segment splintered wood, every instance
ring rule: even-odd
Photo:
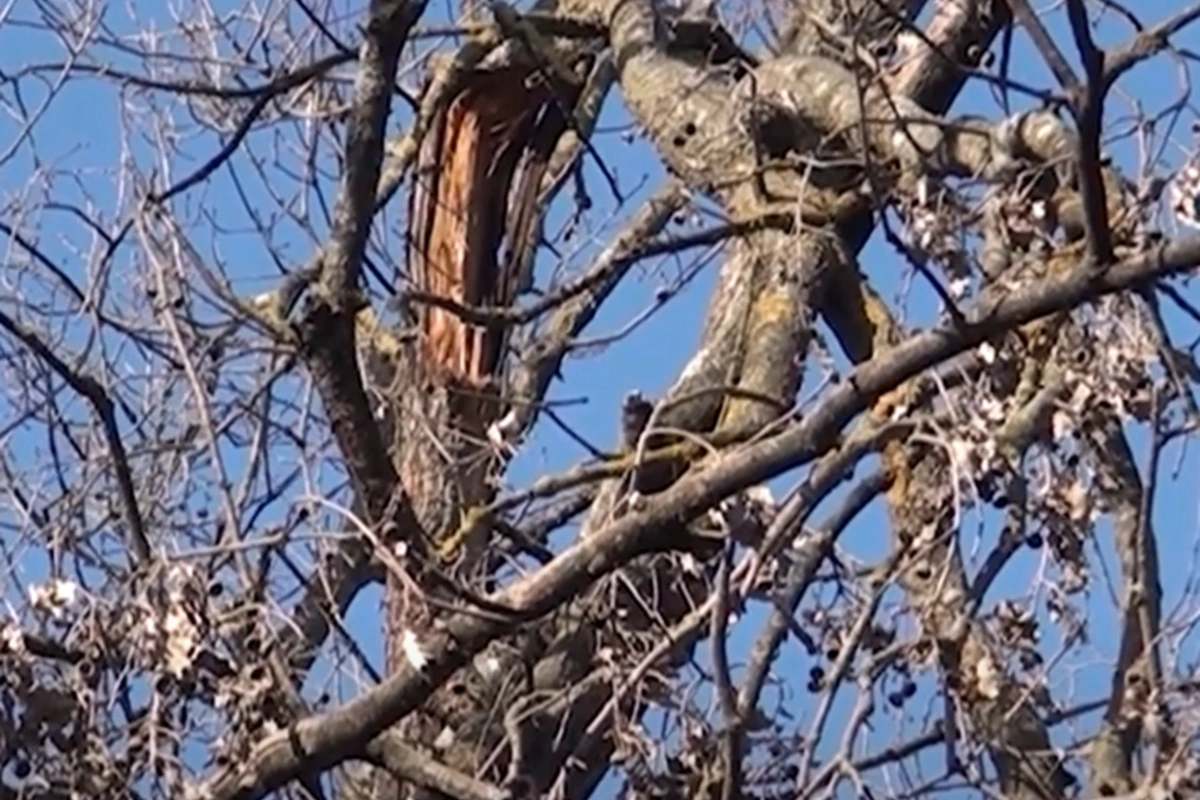
[[[442,113],[424,142],[410,209],[409,263],[413,288],[469,307],[510,305],[516,290],[514,277],[497,260],[506,229],[508,196],[520,158],[532,136],[547,93],[543,85],[529,86],[529,70],[518,67],[475,75]],[[503,327],[469,323],[453,311],[422,303],[417,312],[427,363],[442,380],[477,391],[487,385],[501,363],[505,334]]]

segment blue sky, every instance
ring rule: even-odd
[[[136,192],[115,178],[114,163],[138,164],[141,175],[162,174],[146,124],[155,115],[168,114],[177,125],[171,181],[194,169],[221,146],[214,136],[197,130],[187,111],[166,96],[125,89],[112,81],[73,76],[51,95],[57,75],[48,69],[41,88],[22,80],[23,101],[30,110],[49,98],[35,126],[25,135],[10,116],[0,115],[0,180],[4,193],[2,221],[19,226],[83,285],[98,262],[94,236],[74,216],[45,202],[88,204],[114,228],[128,214]],[[270,288],[279,275],[278,265],[297,267],[327,230],[336,177],[335,143],[327,140],[311,161],[288,142],[318,137],[318,126],[263,126],[248,137],[246,151],[173,204],[203,258],[222,266],[238,291],[248,294]],[[616,344],[567,364],[551,399],[586,398],[586,402],[563,406],[558,412],[580,434],[603,449],[614,442],[620,399],[633,389],[654,398],[669,386],[697,341],[720,255],[695,253],[638,267],[597,317],[588,336],[602,336],[620,329],[652,303],[655,292],[691,270],[699,257],[707,264],[677,298]],[[626,198],[618,207],[593,162],[584,170],[595,209],[572,242],[558,236],[569,215],[563,202],[554,209],[546,233],[578,269],[619,226],[622,218],[659,184],[662,172],[654,153],[641,141],[628,141],[628,121],[615,97],[608,104],[595,141]],[[1188,578],[1197,575],[1197,454],[1180,439],[1163,457],[1154,517],[1163,570],[1164,610],[1182,622],[1196,613],[1197,591]],[[1154,132],[1154,156],[1163,175],[1183,162],[1192,146],[1195,109],[1187,100],[1190,64],[1164,56],[1129,73],[1107,107],[1113,129],[1126,125],[1136,109],[1151,117],[1182,101],[1177,115],[1163,117]],[[1052,688],[1056,697],[1089,699],[1103,694],[1119,630],[1105,583],[1098,579],[1079,603],[1092,624],[1090,646],[1061,663]],[[889,299],[901,297],[911,325],[928,324],[937,306],[932,296],[877,236],[860,257],[863,270]],[[18,3],[0,33],[0,68],[6,75],[32,63],[62,63],[65,43],[26,24],[38,14],[32,3]],[[584,459],[588,454],[560,430],[543,422],[509,473],[514,486]],[[181,46],[172,18],[158,3],[115,5],[105,11],[104,24],[120,37],[153,26],[165,51]],[[212,465],[200,458],[179,495],[195,490],[173,520],[204,525],[217,516]],[[845,535],[842,546],[860,560],[878,559],[886,546],[886,515],[876,502]],[[387,271],[402,248],[403,204],[395,201],[376,221],[370,256]],[[46,433],[28,424],[6,433],[0,445],[7,463],[24,470],[46,457]],[[940,712],[924,692],[867,739],[878,747],[897,734],[912,735]],[[378,592],[367,592],[352,611],[348,627],[377,666],[382,662],[377,613]],[[7,311],[15,293],[62,311],[70,306],[62,295],[51,295],[46,280],[15,273],[0,280],[0,303]],[[146,401],[154,382],[138,374],[139,353],[107,334],[102,346],[129,370],[117,390],[133,402]],[[991,597],[1022,596],[1046,564],[1042,553],[1027,551],[1014,558]],[[5,508],[5,552],[25,581],[45,573],[44,557],[14,544],[28,525]],[[138,304],[118,298],[145,278],[144,264],[132,242],[113,259],[114,303]],[[1050,86],[1054,81],[1020,33],[1014,44],[1011,74],[1025,83]],[[995,539],[995,519],[968,514],[963,525],[964,550],[978,563]],[[794,643],[778,666],[780,673],[796,672],[792,712],[801,717],[808,701],[802,691],[810,661]],[[89,347],[88,325],[56,312],[51,321],[73,348]],[[995,98],[976,85],[964,93],[954,111],[996,114]],[[1116,569],[1105,524],[1100,526],[1091,560],[1098,574]],[[91,45],[87,53],[119,68],[140,72],[141,63],[114,48]],[[751,612],[734,630],[733,658],[750,642],[760,616]],[[1195,339],[1194,326],[1164,303],[1177,344]],[[304,454],[282,444],[270,458],[281,475],[294,468]],[[250,386],[261,368],[248,362],[231,368],[227,387]],[[228,444],[221,450],[234,483],[246,464],[246,451]],[[1126,41],[1130,31],[1113,17],[1101,28],[1100,45]],[[312,491],[331,489],[338,476],[315,469],[300,481]],[[1129,175],[1139,152],[1131,143],[1118,143],[1111,151]],[[1183,6],[1183,0],[1163,0],[1142,13],[1150,23]],[[1183,48],[1200,50],[1199,25],[1174,39]],[[55,492],[48,475],[27,475],[26,482],[51,496]],[[291,197],[291,208],[310,228],[288,219],[275,194]],[[1136,431],[1131,439],[1144,470],[1148,439]],[[1185,663],[1197,658],[1195,638],[1179,642]],[[430,22],[447,17],[447,2],[434,0]],[[410,116],[399,102],[391,129],[400,130]],[[1061,14],[1047,21],[1053,33],[1066,34]],[[257,158],[284,165],[256,174]],[[0,404],[0,427],[6,428],[14,411]],[[283,506],[264,513],[263,523],[284,517]],[[543,276],[561,263],[546,256],[540,264]],[[139,110],[132,114],[117,114],[122,98]],[[446,45],[425,39],[416,45],[419,52]],[[268,240],[255,228],[263,221],[274,223]],[[1068,725],[1055,732],[1060,745],[1070,740]],[[289,424],[304,425],[299,411],[288,413]],[[304,384],[290,380],[287,391],[302,393]],[[206,523],[198,510],[207,504],[214,508]],[[225,0],[216,6],[231,11],[242,4]],[[1074,48],[1064,34],[1063,49],[1074,60]],[[19,256],[15,248],[4,247],[9,264]],[[1179,290],[1196,301],[1196,292],[1184,283]],[[262,78],[246,70],[244,79],[252,85]],[[0,97],[14,102],[10,87],[2,87]],[[789,484],[781,479],[773,486],[779,496]],[[77,402],[71,414],[82,419],[85,409]],[[42,208],[22,217],[19,206]]]

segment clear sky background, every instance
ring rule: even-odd
[[[62,64],[71,45],[41,28],[39,3],[15,0],[0,7],[0,98],[38,116],[31,129],[0,112],[0,221],[19,227],[85,286],[96,259],[92,235],[74,216],[44,205],[47,201],[87,204],[114,229],[132,209],[137,192],[115,178],[114,164],[136,164],[170,184],[218,151],[223,141],[199,128],[176,98],[121,86],[117,81],[43,70],[40,85],[23,78],[19,100],[5,78],[32,64]],[[315,123],[305,126],[260,125],[229,163],[173,204],[199,254],[224,268],[237,290],[247,295],[268,289],[278,280],[279,268],[303,264],[327,229],[337,173],[328,141],[313,162],[289,141],[319,135]],[[614,444],[620,399],[632,389],[656,398],[672,383],[697,341],[721,254],[716,250],[639,266],[600,313],[587,336],[600,337],[620,330],[653,303],[656,290],[697,272],[681,294],[622,339],[567,364],[551,399],[587,398],[558,411],[576,432],[603,449]],[[1197,639],[1181,636],[1197,613],[1198,481],[1197,449],[1178,439],[1164,454],[1153,518],[1161,556],[1167,647],[1179,654],[1165,660],[1190,673],[1198,653]],[[560,201],[545,231],[574,270],[585,264],[663,177],[657,157],[643,142],[630,140],[628,120],[615,96],[609,102],[594,141],[626,198],[617,205],[593,163],[587,165],[587,186],[596,206],[573,241],[561,240],[570,206]],[[1168,175],[1190,156],[1196,112],[1190,98],[1191,63],[1163,55],[1129,74],[1107,104],[1111,132],[1126,132],[1136,114],[1157,119],[1149,158],[1158,174]],[[1107,689],[1119,633],[1112,592],[1102,576],[1075,602],[1089,619],[1090,645],[1063,658],[1051,688],[1055,698],[1098,699]],[[106,6],[95,32],[175,53],[183,47],[179,24],[196,14],[189,3],[130,2]],[[863,270],[886,297],[902,302],[911,326],[930,323],[937,302],[878,236],[860,256]],[[513,486],[587,458],[586,450],[544,419],[509,472]],[[22,581],[39,581],[47,568],[41,553],[17,546],[29,523],[0,497],[4,555],[13,566],[6,591],[11,602]],[[69,305],[18,269],[23,255],[0,235],[0,305],[10,311],[18,300],[66,309]],[[45,433],[33,426],[13,426],[15,408],[0,406],[0,450],[9,469],[29,470],[46,457]],[[901,711],[885,708],[890,720],[864,738],[868,752],[921,731],[942,712],[927,688]],[[991,599],[1023,596],[1054,570],[1047,552],[1027,550],[1016,556],[992,590]],[[875,502],[841,540],[846,552],[862,560],[876,560],[887,548],[887,521],[881,503]],[[402,251],[403,203],[395,202],[375,220],[371,256],[387,273]],[[382,663],[377,591],[367,591],[352,610],[348,625],[377,669]],[[776,670],[795,674],[788,706],[803,731],[810,702],[804,690],[810,659],[792,642]],[[967,513],[961,530],[970,569],[976,568],[996,540],[996,519]],[[113,259],[113,293],[136,298],[111,301],[135,305],[144,265],[131,242]],[[1053,79],[1020,32],[1014,42],[1011,75],[1027,84],[1053,87]],[[157,160],[148,121],[168,113],[178,126],[170,165]],[[141,60],[116,48],[89,44],[80,60],[142,73]],[[134,404],[149,384],[137,383],[140,355],[105,334],[128,374],[120,384]],[[1089,557],[1095,574],[1118,575],[1107,524],[1100,525]],[[975,85],[965,91],[953,110],[997,115],[997,104],[989,89]],[[86,347],[90,324],[61,314],[54,321],[73,347]],[[763,616],[755,611],[734,628],[732,656],[744,653]],[[1187,346],[1198,336],[1194,326],[1164,303],[1176,343]],[[1144,22],[1152,23],[1184,5],[1184,0],[1137,4]],[[1112,15],[1097,38],[1101,46],[1125,42],[1132,32]],[[1126,140],[1111,150],[1129,177],[1136,175],[1139,150]],[[241,42],[251,40],[249,23],[231,21],[241,2],[216,0]],[[297,198],[296,210],[312,227],[310,232],[280,214],[275,194]],[[1094,717],[1055,729],[1056,744],[1066,745],[1089,730]],[[1060,13],[1046,21],[1074,61],[1074,48]],[[226,466],[235,481],[245,465],[246,451],[227,445]],[[335,474],[305,475],[306,491],[326,491],[340,480]],[[275,223],[265,242],[246,209],[255,208]],[[1200,52],[1199,25],[1175,38],[1176,45]],[[299,452],[282,447],[272,457],[282,472],[292,468]],[[427,22],[433,25],[448,15],[447,0],[432,0]],[[1135,430],[1131,440],[1144,470],[1149,438]],[[399,101],[389,129],[399,132],[411,117]],[[544,253],[540,266],[543,279],[564,262]],[[301,30],[299,11],[280,2],[277,10]],[[411,48],[421,54],[448,44],[426,38]],[[191,514],[213,499],[200,492],[187,503]],[[27,473],[26,483],[53,495],[49,482]],[[1056,632],[1046,627],[1044,654],[1056,652]],[[276,393],[305,391],[301,380],[283,382]],[[283,518],[285,505],[265,513],[260,524]],[[236,73],[228,68],[213,77],[231,86]],[[246,69],[240,76],[251,86],[263,80]],[[1195,289],[1181,284],[1182,293],[1199,303]],[[780,497],[789,484],[783,479],[772,485]],[[885,615],[899,607],[899,597],[891,597]],[[6,358],[15,348],[6,340],[0,351]],[[317,669],[312,691],[327,678]],[[229,43],[213,44],[230,59]],[[204,41],[204,31],[191,30],[193,41]],[[928,763],[935,770],[942,756],[936,752]],[[353,42],[353,26],[338,27]],[[416,86],[411,70],[400,81]],[[278,160],[291,174],[270,166]],[[197,462],[197,474],[212,467]]]

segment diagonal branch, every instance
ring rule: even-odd
[[[396,68],[402,47],[425,6],[425,0],[372,0],[360,52],[341,183],[330,240],[292,280],[297,298],[313,277],[320,283],[312,289],[313,301],[298,323],[303,354],[326,411],[330,426],[350,473],[358,503],[365,509],[368,524],[381,526],[390,537],[399,532],[415,542],[423,541],[419,524],[407,502],[366,395],[357,358],[357,320],[362,302],[359,293],[363,252],[373,216],[383,157],[383,135],[390,109]],[[324,580],[315,580],[294,613],[302,628],[285,630],[283,652],[295,667],[310,663],[311,653],[330,631],[327,616],[342,611],[368,578],[371,553],[368,542],[355,538],[339,548],[328,561]]]
[[[152,552],[138,502],[128,456],[116,420],[114,403],[102,386],[95,378],[72,369],[35,333],[5,313],[0,312],[0,326],[28,347],[73,389],[87,400],[100,419],[104,437],[113,460],[124,521],[131,546],[138,562],[145,564],[152,558]]]
[[[1110,51],[1105,62],[1105,81],[1109,86],[1135,65],[1155,55],[1168,47],[1170,37],[1179,32],[1200,18],[1200,3],[1194,3],[1173,16],[1154,26],[1138,33],[1128,44]]]
[[[398,732],[388,731],[373,739],[366,749],[366,757],[390,772],[396,777],[427,789],[431,789],[456,800],[509,800],[509,795],[499,788],[439,764],[406,743]]]
[[[335,206],[331,239],[320,255],[315,301],[302,323],[306,359],[328,415],[331,428],[349,468],[359,499],[367,510],[370,523],[377,524],[399,511],[398,523],[413,540],[419,527],[406,502],[396,495],[400,483],[367,400],[356,358],[356,317],[362,304],[359,287],[365,242],[375,210],[375,199],[383,153],[383,134],[391,104],[393,80],[401,50],[410,29],[424,9],[425,0],[372,0],[360,55],[344,161],[345,169]]]
[[[638,556],[680,544],[664,537],[674,531],[677,521],[694,517],[723,498],[810,462],[821,454],[830,434],[870,407],[874,400],[930,367],[1015,327],[1109,294],[1152,283],[1156,279],[1193,270],[1200,264],[1200,238],[1193,237],[1126,260],[1099,275],[1082,263],[1066,273],[1012,294],[993,292],[967,315],[968,322],[959,328],[939,328],[914,336],[890,351],[858,367],[802,420],[784,433],[728,453],[699,473],[688,475],[647,502],[644,509],[617,520],[572,545],[542,569],[494,596],[493,603],[513,609],[514,618],[457,614],[412,648],[410,662],[376,687],[336,709],[309,718],[261,740],[247,759],[218,772],[203,789],[212,800],[257,800],[303,772],[325,769],[361,751],[373,738],[417,707],[428,694],[493,640],[510,630],[517,619],[541,616],[582,592],[587,586]]]
[[[364,39],[361,48],[348,129],[342,181],[334,208],[331,240],[324,253],[320,284],[324,300],[336,314],[356,313],[361,266],[365,243],[374,214],[374,206],[383,155],[385,125],[391,109],[394,78],[401,50],[411,29],[424,10],[426,0],[371,0]]]
[[[1060,84],[1070,97],[1074,98],[1082,91],[1083,86],[1058,45],[1027,0],[1010,0],[1010,6],[1014,17],[1026,30],[1037,49]]]
[[[565,300],[553,314],[509,379],[509,393],[516,402],[511,412],[510,434],[518,434],[532,425],[538,410],[538,402],[559,370],[572,342],[592,320],[601,306],[633,265],[639,248],[664,228],[687,200],[683,187],[672,181],[650,197],[632,217],[626,227],[598,257],[586,274],[564,288],[562,296]]]

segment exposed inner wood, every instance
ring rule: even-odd
[[[498,255],[506,230],[508,195],[521,156],[545,107],[547,91],[542,84],[532,85],[531,73],[523,66],[477,75],[451,103],[427,141],[410,214],[410,276],[415,288],[469,306],[502,306],[510,303],[516,290],[515,277],[498,265]],[[426,361],[446,381],[478,391],[491,383],[502,361],[505,330],[469,323],[450,310],[424,305],[417,312]]]

